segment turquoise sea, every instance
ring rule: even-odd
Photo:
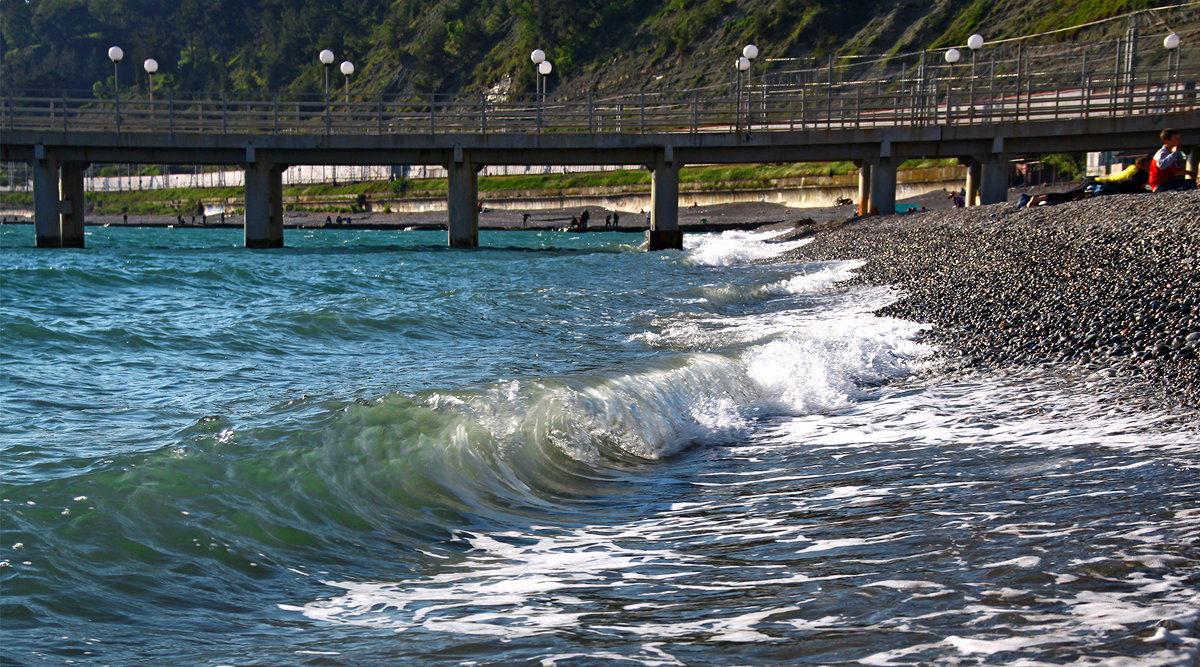
[[[0,663],[7,665],[623,665],[1196,665],[1200,641],[1200,436],[1186,418],[1127,408],[1095,378],[1065,369],[962,375],[940,372],[932,349],[917,339],[925,325],[870,314],[899,295],[892,289],[846,285],[858,261],[805,264],[780,258],[797,243],[748,232],[688,236],[684,252],[641,253],[635,235],[483,231],[477,249],[447,249],[443,231],[288,230],[283,250],[246,251],[239,230],[89,228],[84,250],[34,249],[31,225],[0,225]]]

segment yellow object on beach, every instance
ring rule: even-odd
[[[1098,177],[1094,179],[1096,182],[1105,183],[1110,183],[1130,179],[1138,172],[1138,168],[1136,164],[1134,164],[1117,174],[1105,177]]]

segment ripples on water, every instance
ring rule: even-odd
[[[868,315],[895,296],[889,289],[840,287],[856,263],[762,264],[788,247],[748,233],[693,238],[687,253],[635,253],[623,235],[493,234],[475,251],[447,250],[433,234],[335,231],[289,234],[284,251],[249,252],[226,230],[94,230],[86,252],[23,249],[25,228],[7,226],[3,237],[3,608],[4,662],[363,664],[385,662],[508,664],[1195,664],[1200,600],[1200,459],[1194,431],[1165,415],[1123,413],[1064,378],[1041,372],[959,378],[910,373],[928,362],[915,324]]]

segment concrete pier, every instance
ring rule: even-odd
[[[455,149],[455,160],[447,165],[448,177],[447,211],[448,215],[448,244],[453,247],[478,247],[478,171],[483,165],[474,165],[470,160],[468,155],[464,155],[460,149]]]
[[[61,165],[60,174],[61,181],[60,190],[60,208],[61,214],[60,231],[62,247],[84,248],[84,226],[86,205],[84,193],[84,173],[88,165],[80,162],[65,162]]]
[[[255,162],[247,165],[245,176],[245,227],[244,232],[245,248],[275,248],[283,246],[282,166],[263,162]]]
[[[37,152],[41,154],[36,156],[32,163],[35,234],[37,247],[62,247],[62,240],[60,210],[59,164],[39,146]]]
[[[872,164],[864,160],[855,161],[859,169],[858,182],[858,216],[864,216],[870,214],[872,203],[871,192]]]
[[[981,161],[980,205],[985,205],[1006,202],[1009,182],[1009,166],[1007,155],[1000,153],[987,154]]]
[[[282,246],[282,170],[284,165],[447,165],[449,173],[449,245],[478,245],[478,169],[483,165],[645,165],[652,170],[650,248],[679,248],[682,244],[678,223],[680,168],[686,164],[718,164],[853,161],[860,166],[859,199],[864,212],[893,213],[898,192],[897,166],[907,159],[957,157],[969,164],[968,190],[977,191],[980,205],[1002,202],[1008,197],[1009,157],[1094,150],[1144,150],[1157,144],[1160,129],[1171,126],[1189,135],[1200,134],[1200,109],[1154,115],[1123,115],[1014,121],[1001,116],[964,124],[930,125],[903,123],[885,127],[857,127],[857,122],[818,128],[790,123],[764,124],[751,135],[735,134],[721,127],[681,133],[659,123],[651,132],[596,131],[588,125],[571,132],[497,131],[474,133],[451,124],[452,131],[322,134],[259,128],[241,135],[222,128],[183,133],[155,126],[120,132],[64,129],[61,120],[39,127],[45,112],[21,116],[22,126],[6,129],[0,142],[0,161],[24,161],[32,166],[36,244],[41,247],[79,246],[84,209],[79,177],[85,163],[239,165],[246,170],[246,246],[254,249]]]
[[[896,158],[888,156],[880,158],[878,163],[871,169],[871,203],[873,210],[882,215],[895,214],[896,196]]]
[[[967,175],[965,189],[965,206],[971,207],[979,205],[979,194],[982,175],[982,162],[977,158],[969,158],[962,160],[967,167]]]
[[[652,170],[651,201],[651,213],[650,228],[647,233],[647,246],[649,250],[682,249],[682,232],[678,225],[679,175],[682,164],[674,158],[673,151],[668,148],[656,152]]]

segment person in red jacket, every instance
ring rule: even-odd
[[[1196,187],[1196,182],[1185,177],[1190,176],[1195,179],[1196,173],[1185,170],[1186,158],[1179,149],[1180,139],[1180,132],[1170,127],[1162,131],[1160,135],[1163,145],[1154,156],[1150,167],[1149,184],[1154,192],[1159,192],[1175,190],[1190,190]]]

